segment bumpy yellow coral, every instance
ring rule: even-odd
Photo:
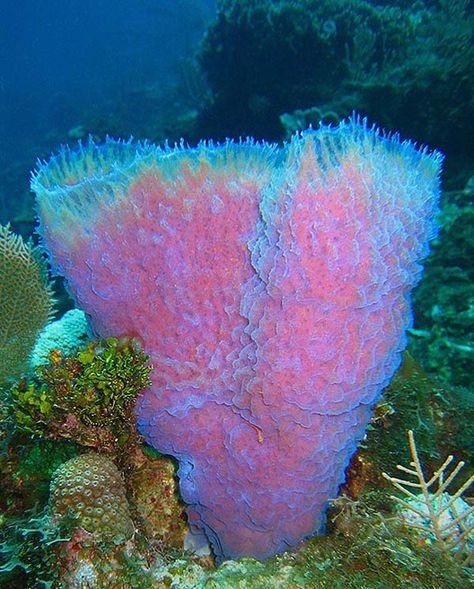
[[[53,304],[52,292],[48,283],[47,268],[37,249],[30,242],[25,243],[21,237],[13,233],[8,226],[0,226],[0,386],[18,378],[26,368],[26,363],[39,333],[51,316]]]
[[[184,516],[184,504],[179,500],[174,466],[170,459],[166,457],[155,456],[148,450],[146,455],[141,455],[141,465],[127,476],[128,487],[131,491],[131,500],[135,508],[134,512],[140,519],[141,528],[149,538],[160,542],[160,545],[168,549],[183,550],[187,529],[186,520]]]
[[[121,540],[130,538],[135,530],[131,519],[122,476],[113,462],[103,455],[91,453],[79,456],[69,460],[60,466],[53,475],[50,488],[50,511],[53,518],[60,521],[66,515],[75,519],[79,526],[92,533],[98,533],[103,539]]]

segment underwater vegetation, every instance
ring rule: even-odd
[[[148,386],[151,367],[147,363],[147,358],[135,342],[109,338],[105,341],[91,342],[75,353],[66,356],[59,350],[52,350],[49,364],[38,367],[30,379],[23,378],[16,385],[4,389],[1,401],[1,418],[3,437],[2,465],[4,472],[12,475],[10,484],[4,483],[2,502],[7,506],[11,503],[28,508],[44,498],[43,480],[48,484],[55,469],[86,449],[100,452],[112,458],[125,468],[127,460],[134,461],[139,442],[134,411],[134,402],[141,389]]]
[[[473,175],[462,190],[443,193],[441,213],[439,218],[440,226],[439,238],[432,243],[432,251],[425,264],[424,279],[414,293],[414,303],[416,310],[416,329],[413,333],[411,349],[423,363],[426,369],[449,385],[458,385],[466,388],[466,395],[472,394],[474,367],[474,290],[472,286],[474,279],[474,268],[472,262],[474,258],[474,177]]]
[[[28,369],[27,362],[39,333],[51,318],[53,309],[53,295],[47,272],[47,265],[39,249],[33,246],[31,242],[25,243],[21,236],[14,234],[8,226],[0,226],[0,382],[0,386],[4,386],[9,382],[13,382]]]
[[[29,381],[23,379],[11,389],[5,403],[5,411],[15,421],[15,430],[52,439],[73,438],[87,446],[113,451],[127,443],[134,437],[134,403],[140,390],[148,386],[151,367],[145,364],[147,359],[136,342],[109,338],[103,342],[99,341],[90,343],[77,354],[66,357],[58,349],[50,353],[51,364],[37,368],[36,378]]]
[[[0,477],[2,481],[0,533],[0,582],[19,587],[71,586],[65,576],[70,567],[65,560],[76,560],[77,567],[83,562],[82,555],[96,553],[99,561],[119,546],[123,552],[123,542],[142,530],[141,542],[152,542],[156,551],[171,550],[183,546],[185,527],[181,506],[176,493],[175,470],[170,461],[144,449],[136,430],[134,402],[141,389],[149,384],[148,376],[151,368],[136,341],[109,339],[91,342],[73,354],[66,355],[59,350],[50,351],[50,364],[38,367],[34,376],[3,390],[0,426]],[[80,574],[74,579],[81,588]],[[132,558],[124,551],[123,560]]]
[[[440,155],[384,135],[356,119],[336,127],[296,135],[285,149],[249,142],[173,150],[110,140],[101,147],[91,142],[73,151],[66,149],[40,167],[31,184],[37,195],[41,234],[55,271],[65,276],[70,293],[90,318],[96,334],[139,335],[153,364],[152,386],[137,399],[138,429],[155,448],[178,459],[181,496],[188,505],[188,522],[206,533],[218,558],[249,556],[264,559],[299,543],[304,537],[323,531],[328,499],[335,497],[349,460],[370,419],[372,406],[392,377],[406,343],[405,329],[412,323],[408,295],[422,272],[418,261],[428,253],[428,242],[436,233],[433,220],[439,194]]]
[[[474,110],[474,13],[470,0],[435,0],[382,2],[335,0],[217,0],[217,18],[209,26],[200,48],[199,60],[212,91],[212,96],[200,114],[200,131],[208,136],[224,138],[251,135],[268,139],[282,139],[283,132],[279,116],[316,107],[323,113],[335,113],[340,121],[355,111],[366,113],[385,128],[395,128],[406,135],[439,148],[455,157],[447,162],[455,168],[468,164],[472,149]]]

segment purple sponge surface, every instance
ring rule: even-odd
[[[249,556],[264,559],[297,544],[303,538],[322,531],[328,500],[336,496],[349,460],[370,419],[371,409],[399,364],[411,320],[409,294],[422,272],[419,262],[427,253],[438,199],[441,158],[353,120],[334,129],[326,128],[297,135],[284,149],[247,142],[162,150],[152,145],[108,140],[103,146],[90,143],[73,151],[65,149],[39,168],[31,183],[37,195],[40,230],[54,269],[64,276],[77,305],[85,310],[97,335],[139,336],[154,365],[153,386],[142,394],[137,406],[139,429],[152,446],[179,459],[180,486],[191,524],[206,533],[218,558]]]

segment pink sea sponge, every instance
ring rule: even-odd
[[[355,119],[340,126],[297,134],[285,148],[247,142],[162,150],[154,146],[113,141],[65,149],[39,168],[31,183],[37,195],[41,234],[55,270],[66,277],[69,290],[99,335],[139,336],[154,365],[153,387],[143,393],[137,407],[139,426],[147,441],[164,453],[178,457],[181,494],[188,505],[189,522],[206,533],[218,558],[248,556],[264,559],[323,529],[327,501],[336,495],[349,460],[370,419],[371,408],[394,373],[406,343],[405,330],[411,323],[409,293],[422,272],[418,261],[428,253],[428,241],[435,233],[433,217],[437,205],[441,156],[385,136]]]

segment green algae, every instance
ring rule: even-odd
[[[73,442],[63,441],[38,440],[34,445],[26,445],[19,448],[18,463],[13,479],[21,489],[23,497],[23,503],[28,507],[33,507],[35,504],[44,505],[48,499],[49,485],[53,472],[64,462],[78,455],[79,449]]]
[[[407,429],[414,431],[421,461],[428,472],[432,472],[448,455],[453,454],[459,460],[464,460],[468,465],[459,480],[460,485],[474,472],[474,443],[472,433],[472,424],[474,420],[474,402],[471,395],[459,388],[448,389],[440,382],[427,375],[421,366],[406,352],[403,357],[403,362],[389,386],[384,391],[382,399],[375,408],[374,416],[368,428],[366,437],[359,445],[359,451],[355,458],[361,459],[372,464],[377,472],[388,471],[393,472],[399,464],[408,464],[411,460],[406,438]],[[380,486],[379,482],[372,480],[371,483]]]
[[[104,341],[90,342],[85,349],[66,357],[56,351],[51,352],[51,364],[38,368],[35,378],[29,381],[23,380],[8,392],[5,403],[6,412],[13,421],[16,430],[37,437],[54,438],[59,436],[65,425],[67,420],[73,418],[85,427],[109,427],[124,435],[125,431],[120,425],[129,418],[132,405],[140,391],[150,384],[148,376],[152,368],[147,364],[148,358],[132,340],[119,340],[115,338],[108,338]],[[126,440],[119,439],[118,443],[124,444]],[[68,437],[65,431],[63,437]]]

